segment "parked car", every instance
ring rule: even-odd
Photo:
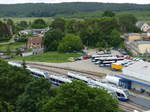
[[[84,61],[85,60],[91,58],[88,56],[83,56]]]

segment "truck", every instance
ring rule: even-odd
[[[112,63],[111,65],[111,69],[117,71],[123,70],[121,69],[123,68],[122,64],[116,63]]]

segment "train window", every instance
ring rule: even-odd
[[[117,96],[120,97],[124,97],[124,94],[116,92]]]

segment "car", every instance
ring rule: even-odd
[[[82,58],[85,60],[91,58],[88,56],[83,56]]]

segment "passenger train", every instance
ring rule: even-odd
[[[61,85],[59,84],[67,83],[71,83],[72,82],[71,79],[68,78],[63,76],[57,75],[49,75],[49,78],[48,78],[51,83],[57,86]]]
[[[72,72],[68,72],[67,76],[70,78],[78,80],[81,80],[85,82],[86,83],[88,83],[89,79],[89,78],[85,76],[78,73]]]
[[[74,79],[81,80],[88,84],[89,85],[93,87],[102,88],[108,91],[108,93],[115,93],[118,99],[122,101],[125,101],[129,99],[128,96],[129,98],[129,94],[127,89],[118,88],[111,85],[104,83],[99,82],[101,81],[97,81],[86,76],[73,72],[68,72],[67,76],[68,75],[68,77],[64,77],[65,76],[59,75],[50,75],[47,71],[39,70],[41,69],[32,68],[28,66],[27,67],[26,69],[30,71],[34,77],[38,77],[38,78],[42,77],[47,79],[53,84],[59,86],[61,84],[62,84],[66,82],[70,83],[73,81],[70,79],[70,78]],[[22,67],[22,65],[14,62],[9,62],[7,63],[13,66]],[[69,78],[67,78],[69,77],[71,77]]]
[[[85,82],[89,85],[95,87],[104,89],[108,91],[108,92],[112,92],[116,94],[118,99],[122,101],[126,101],[130,98],[127,97],[129,97],[129,93],[127,89],[118,88],[112,85],[106,83],[102,83],[99,81],[97,81],[93,79],[87,77],[83,75],[72,72],[68,72],[68,77],[72,77],[70,78],[81,80]]]
[[[49,80],[52,84],[56,85],[60,85],[66,82],[72,83],[70,82],[72,82],[71,79],[70,79],[67,77],[65,77],[61,75],[51,75],[46,71],[35,68],[33,68],[29,66],[28,65],[26,69],[30,71],[34,77],[41,78],[45,78]],[[10,61],[10,62],[7,63],[11,65],[13,66],[20,67],[22,67],[22,65],[18,63]]]

